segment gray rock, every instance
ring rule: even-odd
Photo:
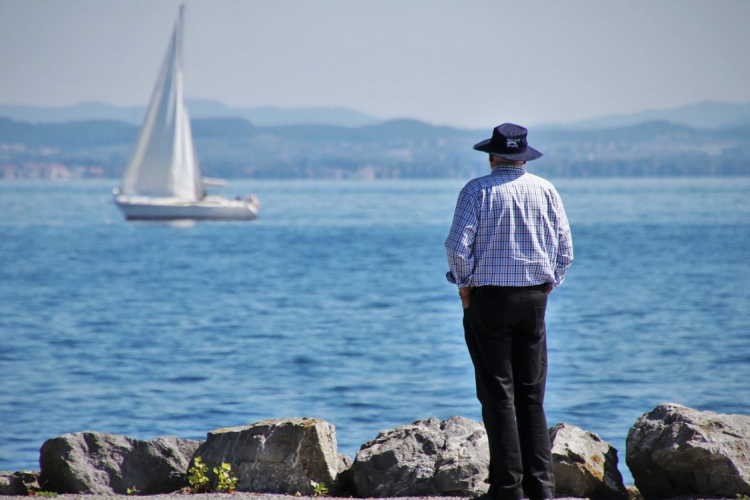
[[[488,476],[489,450],[486,432],[482,424],[462,417],[454,416],[443,422],[436,418],[417,421],[412,424],[381,432],[375,440],[365,443],[357,454],[349,474],[355,495],[366,497],[443,495],[472,496],[487,492],[488,484],[484,482]]]
[[[30,490],[40,490],[38,481],[39,475],[39,471],[26,471],[10,472],[0,471],[0,495],[28,495]]]
[[[675,404],[662,404],[649,413],[640,417],[628,433],[626,461],[632,473],[636,485],[644,498],[663,498],[684,495],[722,496],[731,497],[750,494],[750,417],[699,411]]]
[[[630,500],[644,500],[644,499],[637,487],[633,485],[627,485],[626,488],[628,493],[629,499]]]
[[[624,485],[622,477],[617,467],[618,463],[617,450],[595,434],[565,423],[561,423],[549,429],[550,439],[552,446],[553,469],[556,485],[555,489],[557,494],[579,497],[623,499],[628,499],[628,492]]]
[[[65,435],[45,441],[40,451],[41,481],[42,489],[62,493],[125,494],[130,487],[143,494],[167,493],[175,491],[187,486],[186,472],[190,458],[200,443],[196,441],[184,440],[172,437],[164,437],[151,440],[139,440],[122,436],[93,432],[84,432]]]
[[[346,471],[351,467],[353,463],[351,457],[344,454],[338,454],[337,470],[338,474],[340,474]]]
[[[313,491],[312,481],[324,484],[333,492],[338,488],[337,476],[346,466],[347,460],[338,455],[334,426],[324,420],[305,418],[289,418],[268,420],[245,426],[215,430],[209,433],[206,440],[194,453],[194,457],[201,457],[211,470],[223,462],[230,463],[233,474],[238,478],[237,491],[280,493],[312,495]]]

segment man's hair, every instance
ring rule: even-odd
[[[526,163],[526,161],[520,161],[510,160],[502,157],[493,153],[490,153],[490,157],[498,161],[499,161],[503,164],[514,165],[522,165]]]

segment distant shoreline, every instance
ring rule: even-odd
[[[486,156],[472,150],[472,145],[488,134],[482,131],[436,126],[415,120],[392,120],[372,125],[354,127],[310,124],[275,126],[261,126],[239,118],[192,119],[191,124],[198,161],[203,175],[231,179],[410,179],[474,177],[486,170]],[[637,125],[603,129],[530,130],[530,142],[546,155],[533,165],[532,171],[546,177],[562,178],[591,177],[649,177],[750,175],[750,125],[718,129],[702,129],[659,120]],[[0,117],[0,178],[50,177],[55,178],[119,178],[130,160],[138,133],[138,127],[121,121],[88,120],[54,124],[36,124]]]

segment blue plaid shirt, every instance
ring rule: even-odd
[[[446,275],[448,281],[461,287],[494,286],[530,286],[549,283],[556,287],[562,283],[567,269],[573,261],[572,241],[568,221],[559,195],[553,185],[540,177],[527,173],[524,166],[498,165],[490,174],[470,181],[460,192],[451,229],[445,243],[450,272]]]

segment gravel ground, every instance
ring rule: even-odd
[[[168,494],[146,495],[147,500],[296,500],[300,498],[309,499],[314,498],[309,496],[297,497],[292,495],[259,493],[237,492],[230,494],[215,493],[199,494],[177,493]],[[132,500],[134,497],[130,495],[105,495],[61,494],[53,498],[60,500],[110,500],[114,499],[121,500],[128,499]],[[398,497],[398,500],[468,500],[464,497],[432,496]],[[717,497],[679,496],[668,500],[717,500]],[[0,495],[0,500],[29,500],[29,496]],[[587,498],[577,497],[556,497],[556,500],[592,500]],[[322,497],[326,498],[337,498],[335,497]]]
[[[194,494],[176,493],[151,495],[143,496],[150,500],[296,500],[300,498],[305,498],[309,499],[314,497],[298,497],[291,495],[259,493],[236,492],[232,494],[213,493],[203,494]],[[132,500],[135,497],[131,495],[103,495],[61,494],[53,498],[60,500],[95,500],[128,499]],[[468,500],[464,497],[430,496],[423,496],[419,497],[398,497],[398,500]],[[0,496],[0,499],[5,500],[21,499],[29,500],[29,496]],[[586,499],[568,497],[557,497],[557,500],[588,500]],[[334,497],[323,497],[326,498],[336,498]]]
[[[236,492],[232,494],[213,493],[201,494],[193,494],[179,493],[148,495],[143,496],[149,500],[297,500],[301,498],[309,499],[314,497],[307,496],[299,497],[293,495],[260,493]],[[61,494],[53,498],[60,500],[110,500],[114,499],[123,500],[126,498],[132,500],[135,496],[127,495],[105,495]],[[463,497],[399,497],[399,500],[468,500]],[[1,500],[20,499],[29,500],[29,496],[0,496]],[[336,498],[334,497],[323,497],[326,498]]]
[[[236,492],[232,494],[211,493],[205,494],[194,494],[178,493],[149,495],[145,496],[149,500],[296,500],[300,498],[312,499],[308,496],[298,497],[291,495],[259,493]],[[131,500],[135,497],[128,495],[102,495],[63,494],[53,497],[59,500],[110,500],[114,499],[121,500],[127,499]],[[398,497],[398,500],[468,500],[464,497],[432,496],[410,497]],[[711,498],[702,497],[680,496],[668,500],[717,500],[716,496]],[[10,496],[1,495],[0,500],[29,500],[28,496]],[[556,497],[556,500],[592,500],[586,498],[576,497]],[[326,498],[336,498],[334,497],[322,497]]]

